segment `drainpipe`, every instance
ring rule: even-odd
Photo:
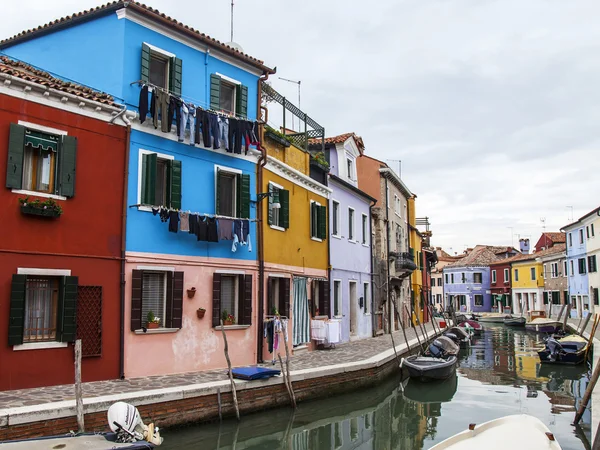
[[[257,202],[257,224],[258,246],[259,278],[258,283],[258,309],[257,332],[257,363],[263,363],[263,328],[264,306],[264,249],[263,226],[263,209],[261,204]],[[267,155],[266,150],[261,144],[260,148],[261,154],[257,162],[257,192],[261,191],[263,183],[263,169],[267,162]],[[261,116],[261,109],[265,110],[265,124],[268,119],[268,112],[267,108],[261,106],[262,88],[262,83],[267,80],[269,76],[269,72],[264,72],[260,78],[258,83],[257,114],[259,119]],[[259,133],[263,135],[260,137],[260,142],[264,142],[264,127],[259,127]]]
[[[386,222],[386,262],[387,284],[387,301],[390,314],[393,306],[391,303],[391,295],[390,288],[391,290],[390,277],[390,241],[389,218],[389,207],[388,203],[389,193],[388,180],[386,176],[385,181],[385,200]],[[390,324],[389,329],[391,335],[392,332],[392,322],[390,319]]]
[[[127,208],[128,185],[129,169],[129,158],[131,138],[131,124],[123,114],[122,119],[127,125],[126,132],[126,146],[124,154],[123,198],[122,205],[121,245],[121,262],[120,285],[120,347],[119,376],[121,380],[125,378],[124,370],[125,324],[125,291],[126,287],[125,276],[125,272],[126,232]]]
[[[373,243],[372,220],[372,208],[376,206],[377,200],[374,200],[372,205],[369,206],[370,212],[369,222],[370,240],[370,274],[371,302],[371,307],[372,335],[374,338],[376,335],[376,316],[374,308],[374,268],[373,259],[375,254],[373,250]]]

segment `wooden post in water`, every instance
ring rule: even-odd
[[[409,344],[406,333],[404,324],[398,309],[397,305],[394,302],[394,310],[401,327],[405,341],[406,347],[406,351],[409,352],[410,350]]]
[[[293,408],[296,409],[297,406],[295,396],[293,389],[293,386],[291,381],[289,365],[290,357],[288,347],[287,330],[287,326],[288,325],[284,326],[282,321],[282,333],[284,338],[284,342],[286,354],[286,367],[287,381],[291,398],[291,403]]]
[[[406,305],[404,305],[405,311],[406,311],[408,316],[411,323],[411,325],[415,332],[419,346],[422,352],[424,352],[424,349],[421,343],[420,337],[419,336],[417,330],[412,321],[412,316]]]
[[[83,401],[82,386],[81,375],[82,353],[82,342],[80,338],[75,341],[75,386],[76,408],[76,412],[78,428],[79,433],[84,433],[84,414]]]
[[[221,392],[220,388],[217,388],[217,392],[218,410],[219,420],[222,421],[222,411],[221,396]]]
[[[415,311],[415,318],[417,322],[417,323],[421,329],[422,332],[425,340],[425,344],[429,343],[429,339],[425,328],[423,324],[421,324],[420,320],[417,313]]]
[[[400,360],[396,349],[394,340],[393,336],[393,332],[391,322],[388,326],[390,333],[390,334],[392,345],[397,362],[400,364]],[[390,302],[390,307],[394,309],[395,311],[395,307],[394,304]],[[384,319],[385,321],[389,320],[387,318],[387,314],[385,314]]]
[[[592,315],[592,314],[593,313],[589,312],[584,322],[582,327],[579,331],[579,335],[583,337],[583,334],[589,322]]]
[[[436,322],[435,318],[433,314],[433,309],[431,305],[428,305],[428,309],[431,317],[431,319],[433,330],[435,335],[441,334],[441,329],[438,323],[438,327],[436,331]]]
[[[567,330],[566,329],[566,326],[568,318],[570,314],[570,311],[571,307],[569,303],[566,308],[565,315],[563,322],[563,331]]]
[[[592,446],[592,450],[600,450],[600,423],[596,431],[596,433]]]
[[[566,305],[563,304],[561,307],[559,314],[556,320],[559,322],[561,321],[562,315],[566,306]]]
[[[599,376],[600,376],[600,359],[597,363],[591,378],[589,382],[581,402],[574,419],[573,425],[577,425],[581,419],[584,413],[593,391]]]
[[[593,341],[596,330],[600,321],[600,317],[595,314],[594,315],[594,321],[588,342],[586,346],[586,351],[585,353],[584,360],[587,360],[587,355],[591,346],[593,345]]]
[[[228,366],[228,373],[231,385],[233,401],[235,407],[236,417],[239,422],[240,416],[236,390],[235,384],[233,379],[231,362],[229,357],[228,350],[228,345],[225,331],[223,323],[223,320],[221,320],[221,330],[223,335],[224,343],[224,352]]]

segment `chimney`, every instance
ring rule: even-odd
[[[525,254],[529,254],[530,250],[530,243],[529,239],[525,239],[521,238],[519,241],[521,254],[522,253]]]

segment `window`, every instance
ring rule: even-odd
[[[369,287],[369,283],[363,283],[363,293],[364,311],[365,315],[370,313],[370,302]]]
[[[565,278],[568,274],[567,275],[568,269],[567,262],[565,259],[563,262],[563,270],[564,270],[563,275]]]
[[[358,417],[354,417],[350,419],[350,437],[352,442],[356,441],[358,438]]]
[[[585,274],[586,272],[586,259],[584,258],[579,258],[578,261],[578,273],[581,274]]]
[[[340,316],[341,314],[340,308],[341,292],[341,281],[339,280],[334,280],[334,316]]]
[[[590,231],[589,226],[586,226],[586,236],[588,240],[590,237]]]
[[[442,295],[440,294],[436,294],[436,303],[441,303],[441,301]]]
[[[363,214],[362,215],[362,243],[363,245],[367,245],[368,223],[368,219],[367,215]]]
[[[570,260],[570,275],[573,276],[574,276],[575,272],[574,267],[574,260]]]
[[[332,205],[332,234],[336,236],[339,236],[339,203],[333,200]]]
[[[71,342],[75,340],[76,326],[76,310],[78,278],[70,276],[49,276],[16,274],[12,276],[10,302],[9,331],[8,341],[9,345],[20,345],[25,343],[58,341],[59,342]]]
[[[593,304],[596,306],[600,305],[599,304],[599,289],[597,288],[593,288],[593,294],[592,292],[593,298]]]
[[[496,270],[492,270],[491,273],[492,283],[494,283],[494,285],[497,281],[497,274]]]
[[[277,311],[282,316],[290,317],[290,279],[281,277],[268,277],[268,290],[267,294],[268,300],[268,310],[266,314],[271,315],[275,315]]]
[[[443,286],[443,281],[441,277],[439,278],[438,279],[438,285],[439,287]]]
[[[448,274],[445,274],[445,283],[448,284],[449,284],[448,278]]]
[[[584,240],[584,238],[583,229],[580,229],[579,232],[580,244],[583,244]]]
[[[242,173],[236,170],[216,167],[216,214],[230,217],[249,218],[250,214],[250,175]],[[280,202],[282,192],[280,190]]]
[[[171,53],[146,43],[142,43],[141,76],[142,81],[160,87],[169,91],[175,95],[181,95],[182,77],[182,60],[177,58]]]
[[[132,270],[131,328],[132,332],[148,327],[148,323],[152,317],[158,320],[158,326],[162,328],[182,328],[183,294],[183,272],[160,271],[148,269],[149,270]]]
[[[403,206],[404,213],[403,215],[405,223],[407,223],[408,219],[407,210],[407,206],[405,203]]]
[[[397,216],[398,215],[400,218],[401,214],[401,203],[400,198],[396,195],[394,195],[394,210]]]
[[[310,223],[311,237],[314,239],[325,239],[327,232],[327,220],[326,207],[322,206],[318,203],[311,201],[310,206]]]
[[[479,306],[479,307],[483,306],[483,295],[479,294],[475,294],[474,297],[474,302],[475,306]]]
[[[329,282],[326,280],[313,280],[311,283],[311,293],[310,304],[311,316],[325,316],[330,317],[330,303]]]
[[[346,159],[347,165],[347,175],[350,180],[354,180],[353,167],[353,163],[352,159],[348,158]]]
[[[454,274],[450,274],[451,276],[451,284],[454,284]]]
[[[74,197],[77,141],[75,137],[67,135],[62,131],[34,125],[30,127],[11,123],[8,152],[6,187],[11,189],[24,190],[68,197]]]
[[[590,226],[591,233],[591,237],[594,237],[595,235],[594,226],[593,222]]]
[[[289,192],[278,185],[270,182],[268,186],[269,198],[268,209],[268,222],[271,226],[285,229],[289,228]]]
[[[163,206],[168,208],[181,209],[181,161],[174,160],[172,156],[154,153],[143,150],[140,150],[139,170],[140,174],[140,182],[139,203],[144,205],[155,206]]]
[[[514,275],[515,281],[519,281],[519,274],[518,269],[515,269],[514,271]]]
[[[211,81],[210,94],[210,108],[217,111],[223,111],[243,117],[247,117],[248,93],[248,88],[236,80],[214,72],[210,77]]]
[[[535,268],[531,268],[530,271],[531,279],[532,281],[536,280],[536,270]]]
[[[568,234],[569,246],[570,246],[574,245],[572,243],[572,233],[570,233]]]
[[[466,283],[466,275],[463,271],[463,273],[461,273],[461,283]]]
[[[556,262],[551,264],[551,278],[557,278],[558,276],[558,269],[559,265],[558,262]]]
[[[348,234],[349,232],[348,238],[350,241],[354,240],[354,209],[350,208],[348,210]]]
[[[588,272],[592,273],[597,271],[596,255],[590,255],[592,256],[588,256]]]
[[[482,273],[478,272],[475,272],[473,275],[475,285],[476,284],[481,284],[482,282]]]
[[[509,269],[504,269],[504,281],[505,283],[509,283],[510,279],[509,274]]]
[[[235,324],[242,325],[251,325],[252,321],[252,275],[238,274],[229,274],[213,273],[213,280],[212,309],[212,326],[216,327],[220,326],[220,322],[228,315],[233,316]],[[286,285],[279,284],[280,293],[286,291]],[[289,284],[287,284],[287,292],[289,296]],[[287,312],[284,304],[283,312]]]

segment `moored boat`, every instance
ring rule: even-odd
[[[508,318],[504,320],[504,324],[507,326],[514,327],[524,327],[526,323],[526,318],[524,317],[511,317],[513,318]]]
[[[524,414],[506,416],[477,425],[473,424],[469,425],[469,429],[459,433],[433,446],[428,450],[469,450],[474,449],[497,450],[509,448],[513,450],[561,450],[561,446],[545,424],[535,417]]]
[[[481,334],[483,330],[483,326],[478,322],[473,320],[468,320],[461,322],[458,326],[462,328],[471,329],[472,329],[473,334],[477,335]]]
[[[582,337],[575,335],[572,335],[560,338],[550,337],[546,340],[545,348],[537,353],[542,363],[567,364],[572,364],[574,365],[583,363],[585,359],[588,342]]]
[[[539,333],[553,333],[557,331],[561,326],[560,322],[552,319],[544,318],[536,318],[529,322],[526,322],[525,325],[526,330]]]
[[[501,313],[491,313],[483,315],[482,316],[478,318],[478,322],[485,323],[504,323],[506,319],[510,319],[514,317],[513,316],[509,314]]]
[[[431,356],[441,358],[446,358],[450,356],[455,356],[459,353],[460,349],[459,345],[455,343],[452,339],[446,336],[439,336],[430,344],[428,349],[425,353],[426,356]]]
[[[446,359],[438,358],[427,356],[421,356],[413,355],[402,359],[400,365],[401,368],[406,368],[410,377],[418,379],[425,382],[435,380],[444,380],[455,374],[457,361],[457,356],[450,356]]]
[[[467,332],[464,328],[459,327],[455,326],[457,327],[452,327],[445,331],[443,335],[451,339],[462,348],[465,348],[469,346],[471,339],[471,334]]]

